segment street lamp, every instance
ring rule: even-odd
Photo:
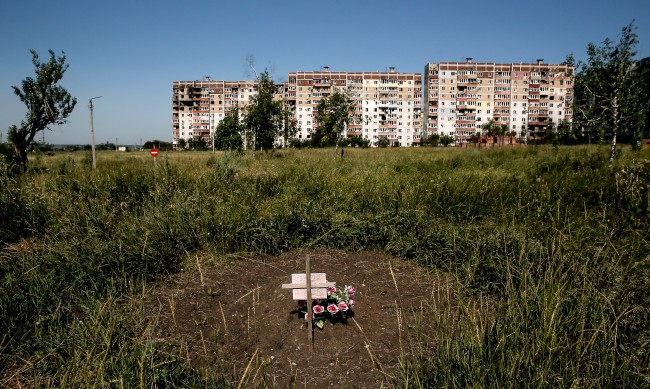
[[[94,131],[93,110],[93,99],[97,99],[103,97],[101,96],[97,96],[99,97],[94,97],[89,100],[90,117],[91,133],[91,138],[92,160],[92,164],[93,170],[96,169],[96,161],[95,144]]]

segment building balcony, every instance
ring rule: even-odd
[[[456,83],[458,87],[459,86],[473,86],[478,85],[478,80],[476,79],[457,79]]]
[[[541,124],[539,123],[546,124],[551,123],[551,121],[546,119],[549,119],[547,118],[528,118],[528,121],[526,121],[530,124]]]

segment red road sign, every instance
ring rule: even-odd
[[[155,158],[156,157],[157,157],[159,153],[158,154],[158,149],[154,148],[150,151],[151,156]]]

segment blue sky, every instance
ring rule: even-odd
[[[61,84],[78,98],[77,107],[66,124],[46,132],[45,141],[49,143],[90,144],[88,99],[95,96],[103,96],[94,103],[96,141],[132,144],[154,139],[171,141],[171,98],[173,81],[202,79],[206,74],[215,79],[248,79],[245,57],[250,53],[255,57],[258,71],[268,68],[277,81],[285,81],[289,71],[309,71],[328,66],[335,71],[382,71],[393,65],[400,72],[421,72],[428,61],[461,61],[468,56],[479,62],[529,62],[541,57],[550,63],[561,62],[569,52],[583,60],[588,42],[600,43],[606,36],[616,40],[622,28],[634,19],[639,37],[639,57],[650,57],[650,0],[528,1],[365,1],[220,1],[186,0],[130,1],[0,0],[0,131],[5,141],[8,126],[21,123],[26,110],[10,88],[34,73],[29,49],[35,49],[46,61],[48,49],[65,52],[70,66]]]

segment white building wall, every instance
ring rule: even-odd
[[[452,71],[446,70],[439,72],[439,78],[440,82],[439,87],[439,105],[438,110],[439,116],[438,123],[438,134],[441,136],[454,136],[455,128],[454,126],[456,118],[456,108],[455,110],[456,100],[450,96],[455,94],[454,80],[456,79],[456,74]],[[441,90],[444,86],[445,90]]]
[[[368,139],[372,143],[376,143],[378,139],[379,115],[379,105],[377,100],[373,99],[364,98],[362,105],[362,109],[363,115],[362,119],[363,125],[362,130],[364,139]],[[370,82],[372,80],[367,80],[363,83],[367,85],[366,82]]]

